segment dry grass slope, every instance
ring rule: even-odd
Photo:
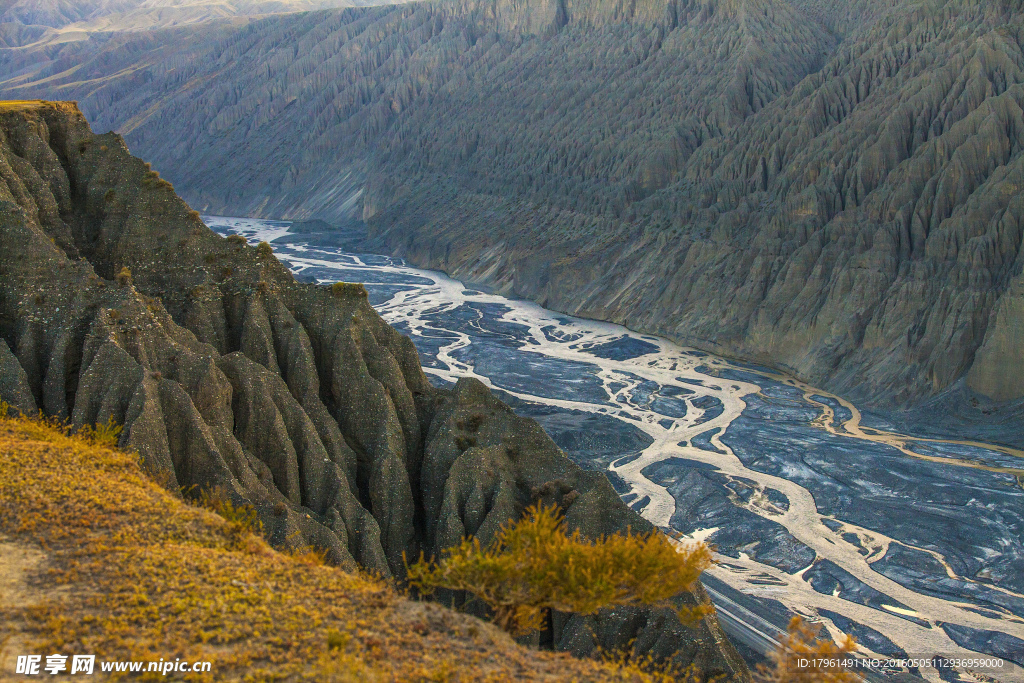
[[[98,654],[99,659],[212,661],[212,672],[185,680],[341,681],[576,680],[585,681],[652,680],[626,664],[606,664],[524,649],[492,626],[433,604],[408,601],[388,584],[367,575],[322,565],[316,557],[277,553],[240,521],[231,521],[174,497],[144,475],[134,455],[105,446],[110,434],[102,428],[87,436],[70,436],[56,425],[27,418],[0,417],[0,546],[9,562],[0,562],[0,634],[0,681],[13,673],[13,656],[26,653]]]
[[[26,112],[35,111],[43,109],[53,109],[59,111],[71,111],[75,109],[73,104],[65,102],[55,102],[44,100],[5,100],[0,102],[0,112]]]

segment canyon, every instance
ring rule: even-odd
[[[94,135],[78,107],[68,103],[4,102],[0,114],[0,398],[20,412],[67,420],[74,428],[112,422],[122,426],[119,447],[137,453],[148,475],[178,497],[214,496],[255,509],[269,543],[284,549],[316,548],[330,563],[401,579],[407,557],[436,554],[469,533],[486,544],[500,526],[535,502],[561,506],[568,526],[591,538],[630,529],[644,533],[653,527],[623,503],[603,473],[581,469],[562,452],[533,419],[519,417],[477,380],[467,377],[444,389],[428,383],[412,342],[379,318],[361,284],[342,283],[329,287],[297,282],[266,243],[251,248],[242,237],[223,238],[212,231],[145,162],[132,156],[117,134]],[[689,629],[669,609],[631,608],[590,616],[568,615],[554,625],[554,646],[587,655],[597,648],[636,647],[643,652],[697,666],[706,675],[748,680],[747,669],[711,615]],[[698,585],[679,599],[692,605],[707,598]]]
[[[464,1],[289,13],[236,26],[214,21],[181,29],[105,31],[57,48],[22,46],[0,54],[0,91],[7,96],[75,99],[100,127],[119,131],[201,211],[272,218],[317,218],[341,226],[364,220],[376,247],[420,265],[579,316],[613,321],[700,348],[769,365],[880,408],[903,410],[941,405],[965,425],[1019,419],[1024,391],[1018,336],[1024,320],[1021,277],[1022,108],[1024,81],[1021,2],[859,0],[840,4],[802,0],[486,1]]]
[[[364,281],[371,303],[384,319],[413,339],[430,382],[447,387],[467,376],[479,379],[523,416],[533,417],[577,465],[608,474],[622,500],[655,526],[713,544],[718,561],[703,578],[729,636],[756,662],[796,614],[812,620],[838,638],[841,632],[856,636],[861,654],[876,658],[940,652],[1004,657],[1006,662],[1024,662],[1024,549],[1019,542],[1024,524],[1024,449],[929,435],[927,422],[896,427],[886,416],[864,410],[842,397],[773,370],[715,356],[612,324],[569,317],[525,301],[485,292],[436,272],[414,268],[394,257],[355,252],[328,227],[282,221],[206,216],[202,219],[220,234],[244,236],[252,245],[265,240],[298,278],[325,284],[340,281]],[[978,670],[1001,681],[1017,681],[1017,669]],[[939,680],[936,670],[925,668],[916,673],[927,680]]]

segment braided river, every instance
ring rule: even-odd
[[[278,257],[307,282],[365,282],[371,303],[385,320],[413,339],[427,375],[440,387],[466,375],[480,379],[523,415],[537,419],[568,456],[583,467],[606,471],[623,500],[656,526],[715,545],[717,562],[704,580],[722,615],[747,620],[754,635],[774,637],[794,613],[815,621],[834,634],[852,633],[864,656],[1005,658],[1007,666],[981,674],[924,668],[910,672],[928,680],[1024,681],[1024,452],[998,445],[901,433],[883,417],[861,411],[849,401],[770,369],[720,358],[612,324],[569,317],[531,303],[480,291],[437,272],[415,269],[392,257],[352,253],[294,238],[288,222],[204,216],[213,230],[271,242]]]

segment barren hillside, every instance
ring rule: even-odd
[[[463,0],[293,15],[258,21],[238,30],[149,33],[86,41],[48,52],[17,50],[3,54],[4,92],[78,99],[101,127],[118,129],[200,208],[220,213],[366,220],[380,245],[413,261],[580,315],[609,319],[709,349],[772,364],[880,407],[907,407],[943,394],[1003,403],[1024,397],[1024,366],[1017,362],[1024,307],[1021,259],[1024,105],[1023,3],[1018,0],[863,0],[841,4],[799,0],[645,0],[641,2]]]

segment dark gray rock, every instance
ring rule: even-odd
[[[25,372],[5,341],[0,340],[0,399],[7,403],[13,408],[25,414],[33,414],[38,410]]]
[[[469,532],[484,538],[538,500],[562,507],[569,525],[592,537],[624,530],[648,531],[651,526],[626,507],[601,473],[583,471],[563,454],[534,420],[518,417],[477,380],[461,380],[451,389],[436,389],[427,382],[412,343],[376,315],[362,286],[327,288],[298,283],[271,253],[214,235],[154,172],[130,154],[116,135],[94,136],[74,105],[42,103],[0,109],[0,390],[27,408],[41,403],[46,414],[70,417],[76,426],[114,420],[124,426],[120,445],[137,450],[150,474],[175,494],[194,497],[206,492],[255,507],[270,543],[283,548],[317,547],[335,564],[402,578],[405,557],[437,553]],[[650,610],[639,610],[636,634],[658,654],[706,664],[705,674],[747,680],[747,670],[710,617],[690,631]]]
[[[103,127],[130,129],[130,142],[179,184],[187,200],[209,212],[325,220],[342,226],[366,220],[370,243],[415,263],[580,316],[610,320],[728,355],[754,359],[884,409],[918,405],[963,382],[977,395],[1000,403],[1024,398],[1019,339],[1024,317],[1022,267],[1024,62],[1021,6],[1015,2],[872,0],[832,3],[815,0],[646,0],[642,2],[461,0],[286,16],[232,30],[217,25],[182,33],[141,33],[8,50],[0,57],[8,97],[76,96]],[[52,220],[68,202],[70,185],[55,184],[51,200],[44,195],[55,157],[26,136],[10,166],[29,214],[54,224],[49,234],[65,249],[71,234]],[[199,307],[187,326],[218,347],[216,309]]]

